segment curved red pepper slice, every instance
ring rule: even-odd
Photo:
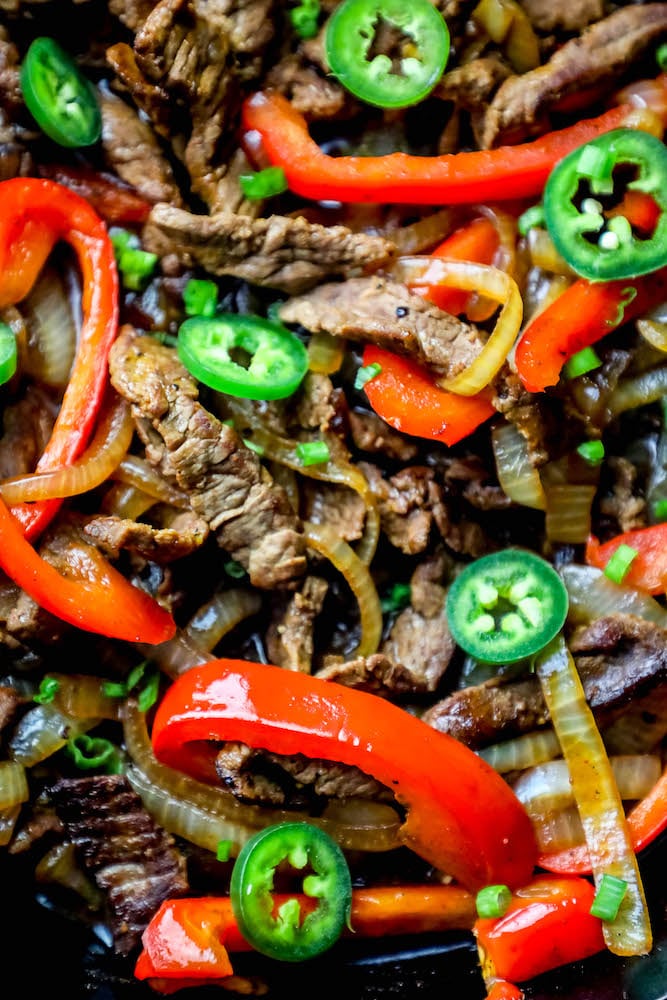
[[[68,242],[76,252],[81,270],[83,319],[75,362],[51,437],[37,466],[37,471],[47,471],[70,463],[79,456],[87,444],[100,408],[108,372],[107,361],[109,351],[117,332],[118,312],[118,280],[113,249],[104,223],[87,202],[72,192],[50,180],[31,178],[15,178],[0,183],[0,307],[17,303],[28,294],[53,247],[60,239]],[[33,538],[45,528],[60,506],[61,500],[50,500],[16,506],[11,509],[28,538]]]
[[[356,766],[391,788],[408,813],[401,830],[402,842],[436,867],[454,877],[467,889],[477,889],[494,882],[517,886],[530,878],[536,855],[534,833],[527,814],[503,779],[467,747],[382,698],[305,675],[246,661],[220,659],[188,670],[171,684],[156,713],[152,734],[154,752],[161,762],[211,783],[217,782],[214,765],[217,741],[236,740],[286,756],[297,753]]]
[[[667,524],[662,523],[654,525],[632,530],[618,535],[602,544],[593,536],[588,538],[585,554],[586,562],[590,565],[604,570],[611,557],[621,545],[626,545],[638,552],[622,582],[653,594],[665,593],[667,589]]]

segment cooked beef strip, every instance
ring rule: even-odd
[[[325,760],[310,759],[302,755],[284,756],[250,748],[240,743],[230,742],[223,745],[216,757],[216,771],[223,785],[242,801],[267,803],[292,808],[312,807],[328,798],[365,798],[393,800],[392,794],[385,786],[355,767]]]
[[[402,663],[396,663],[381,652],[369,656],[341,662],[337,657],[325,657],[325,665],[315,674],[319,678],[375,694],[390,700],[400,700],[415,693],[414,675]]]
[[[14,687],[7,685],[0,685],[0,735],[4,730],[13,725],[19,710],[25,700]]]
[[[328,276],[352,274],[376,269],[387,263],[395,252],[394,245],[382,237],[353,232],[343,226],[325,226],[309,222],[301,216],[290,217],[276,216],[252,219],[224,211],[210,216],[195,215],[166,204],[158,204],[153,209],[143,232],[144,247],[162,256],[173,253],[187,266],[195,264],[214,275],[232,275],[254,284],[293,293],[309,288]]]
[[[450,633],[444,613],[444,591],[443,602],[438,613],[427,616],[411,607],[404,609],[398,616],[391,629],[387,640],[383,642],[380,650],[390,661],[402,665],[410,676],[414,693],[426,693],[436,691],[456,650],[456,645]]]
[[[280,318],[284,323],[299,324],[311,332],[324,331],[339,337],[373,343],[414,357],[428,365],[444,377],[451,377],[468,367],[481,351],[484,341],[476,327],[441,310],[426,299],[409,291],[404,284],[384,277],[372,276],[325,284],[301,296],[287,300],[279,309]]]
[[[572,635],[570,644],[589,705],[600,722],[611,719],[614,712],[667,679],[667,631],[652,623],[631,615],[615,614],[597,620]],[[531,678],[503,684],[494,681],[461,689],[436,704],[425,713],[424,720],[435,728],[454,736],[474,749],[539,728],[548,722],[549,715],[537,678]]]
[[[325,483],[318,483],[306,481],[301,488],[302,514],[305,520],[318,524],[324,524],[332,528],[341,539],[348,542],[354,542],[362,537],[365,523],[366,507],[364,500],[359,494],[347,488]]]
[[[144,77],[137,63],[135,54],[131,46],[124,42],[119,42],[106,49],[106,60],[124,86],[139,110],[147,116],[158,135],[171,142],[175,154],[182,160],[185,142],[181,135],[177,134],[171,122],[172,112],[169,96],[164,88],[152,83]]]
[[[36,384],[27,388],[24,398],[6,407],[3,414],[3,433],[0,439],[0,478],[6,478],[27,474],[33,471],[51,435],[55,417],[54,403]],[[3,320],[11,322],[7,309],[3,311]]]
[[[487,106],[497,88],[511,73],[511,69],[496,54],[480,57],[448,71],[441,78],[434,91],[434,96],[444,100],[451,101],[457,106],[470,111],[476,111]]]
[[[109,0],[109,11],[122,22],[131,32],[136,33],[148,17],[155,5],[154,0]]]
[[[30,136],[22,126],[23,100],[19,76],[20,61],[18,49],[11,41],[5,27],[0,24],[0,181],[27,175],[33,171],[32,157],[23,141]]]
[[[647,507],[645,499],[636,491],[637,470],[630,460],[622,456],[611,456],[607,458],[606,465],[613,475],[613,482],[611,495],[599,497],[599,512],[616,524],[617,530],[611,530],[609,534],[617,534],[645,527],[647,523]]]
[[[310,673],[312,669],[314,647],[313,634],[314,622],[321,611],[328,588],[327,582],[321,578],[309,574],[304,580],[299,590],[289,597],[286,606],[276,609],[265,638],[269,660],[276,665],[290,670]]]
[[[100,86],[97,91],[102,117],[102,146],[107,166],[151,203],[166,201],[181,206],[182,200],[171,167],[160,146],[152,128],[129,104],[114,94],[106,87]]]
[[[600,20],[604,17],[605,9],[604,0],[566,0],[566,2],[555,3],[551,0],[523,0],[522,5],[534,27],[541,31],[548,32],[554,31],[573,32],[578,32],[592,23]]]
[[[295,416],[299,428],[324,432],[328,431],[331,425],[338,417],[340,407],[345,405],[345,399],[340,389],[335,388],[330,378],[326,375],[308,371],[298,390],[296,411]]]
[[[615,87],[629,68],[667,34],[667,3],[648,3],[624,6],[584,30],[582,34],[561,45],[546,64],[519,76],[510,77],[498,88],[485,117],[482,144],[487,148],[512,140],[537,126],[542,129],[545,115],[564,97],[597,86]]]
[[[127,955],[140,945],[141,936],[152,916],[165,899],[186,894],[189,888],[184,857],[176,847],[173,838],[154,822],[124,775],[96,776],[75,779],[59,779],[49,790],[49,797],[65,829],[68,840],[74,843],[79,861],[106,894],[116,953]]]
[[[418,452],[418,447],[415,442],[405,437],[399,432],[394,430],[372,411],[360,410],[351,410],[348,415],[350,432],[354,445],[358,450],[374,454],[382,454],[391,459],[403,462],[408,462],[414,459]]]
[[[178,513],[169,527],[156,527],[150,524],[111,515],[107,516],[99,515],[88,520],[83,527],[84,536],[90,539],[99,549],[112,558],[117,559],[122,549],[137,553],[150,561],[169,563],[190,554],[203,545],[209,533],[208,523],[192,511],[183,511]]]
[[[311,120],[317,120],[340,117],[350,102],[348,93],[335,79],[325,76],[316,65],[307,63],[302,52],[288,54],[268,71],[265,84],[286,96],[295,109]]]
[[[121,331],[111,351],[110,368],[111,381],[119,393],[132,404],[140,435],[145,442],[147,458],[187,493],[194,511],[208,523],[220,546],[247,570],[254,585],[264,589],[288,585],[304,573],[306,565],[304,540],[299,522],[283,489],[275,484],[255,453],[246,447],[233,429],[216,418],[199,403],[197,385],[179,361],[176,352],[148,336],[139,336],[127,325]]]

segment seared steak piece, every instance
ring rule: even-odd
[[[154,0],[109,0],[109,10],[116,17],[131,31],[135,33],[147,19],[155,5]]]
[[[19,709],[25,700],[14,687],[7,685],[0,685],[0,733],[13,724]]]
[[[168,563],[191,554],[203,544],[209,533],[208,523],[192,511],[179,511],[170,525],[163,527],[114,516],[95,516],[85,523],[82,533],[110,557],[117,560],[121,550],[128,550],[156,563]]]
[[[451,377],[468,367],[481,351],[484,341],[477,328],[441,310],[422,297],[410,292],[404,284],[382,277],[349,278],[346,282],[325,284],[302,296],[288,300],[278,309],[281,320],[286,323],[299,324],[311,332],[325,331],[335,336],[372,343],[411,356],[432,368],[442,377]]]
[[[434,95],[443,100],[451,101],[457,106],[470,111],[477,111],[488,104],[497,88],[511,73],[510,67],[494,54],[474,59],[445,73],[435,88]]]
[[[372,411],[360,410],[350,410],[348,417],[351,437],[356,448],[365,452],[385,455],[391,459],[407,462],[415,458],[418,452],[418,447],[415,442],[405,437],[399,432],[394,430]]]
[[[590,24],[603,18],[605,11],[604,0],[567,0],[559,3],[552,0],[522,0],[522,5],[534,27],[541,31],[549,32],[559,30],[565,32],[579,32]]]
[[[415,678],[411,671],[401,663],[396,663],[382,653],[376,653],[369,656],[341,662],[332,657],[316,674],[319,678],[375,694],[390,700],[399,700],[404,697],[415,693]]]
[[[394,245],[382,237],[353,232],[343,226],[325,226],[309,222],[301,216],[292,217],[274,216],[253,219],[226,211],[208,216],[198,215],[163,204],[154,207],[142,234],[145,247],[163,257],[173,253],[186,265],[197,264],[212,275],[231,275],[255,284],[295,294],[313,286],[326,277],[375,270],[388,262],[396,250]]]
[[[188,494],[193,509],[215,532],[219,545],[247,570],[253,585],[264,588],[290,584],[305,572],[305,546],[300,524],[283,489],[274,482],[253,451],[247,448],[233,429],[216,418],[199,403],[197,386],[178,359],[176,352],[148,336],[139,336],[128,326],[122,329],[109,357],[111,381],[119,393],[132,404],[140,435],[145,442],[147,458]]]
[[[165,899],[186,894],[189,888],[184,857],[176,847],[173,838],[155,823],[123,775],[98,776],[75,779],[61,779],[49,789],[49,797],[81,864],[93,877],[98,886],[105,891],[116,952],[127,955],[139,945],[141,936],[152,916]]]
[[[267,652],[271,662],[286,669],[308,673],[311,673],[314,646],[313,637],[314,622],[321,610],[329,586],[324,579],[314,576],[307,576],[300,590],[290,596],[286,606],[277,611],[266,635]]]
[[[27,388],[24,398],[7,406],[3,414],[3,433],[0,439],[0,479],[27,474],[33,471],[51,435],[55,417],[53,402],[47,394],[35,385]],[[16,323],[22,321],[16,309],[7,309],[2,311],[2,319],[14,328]]]
[[[564,97],[594,87],[615,87],[633,63],[638,60],[667,34],[667,3],[649,3],[623,6],[602,20],[585,29],[582,34],[558,48],[548,63],[524,74],[511,77],[500,86],[485,116],[482,143],[486,148],[516,139],[544,124],[544,117]]]
[[[667,631],[652,623],[631,615],[615,614],[596,621],[578,631],[571,639],[570,644],[589,705],[602,722],[613,712],[667,679]],[[531,677],[517,682],[502,684],[495,681],[462,689],[439,702],[425,713],[424,720],[435,728],[454,736],[474,749],[539,728],[548,722],[549,716],[538,679]]]
[[[294,53],[289,53],[278,63],[270,69],[266,79],[266,84],[286,96],[295,109],[306,116],[310,120],[326,119],[340,116],[350,102],[349,95],[337,81],[324,75],[317,66],[304,59],[301,51]]]

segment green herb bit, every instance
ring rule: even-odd
[[[656,51],[656,61],[659,68],[663,72],[667,71],[667,41],[658,47]]]
[[[320,10],[320,4],[319,0],[302,0],[304,1],[290,11],[290,19],[295,33],[304,39],[312,38],[316,35],[319,27],[318,22]]]
[[[245,446],[259,456],[263,456],[264,452],[263,446],[259,444],[254,442],[248,438],[243,438],[243,442]]]
[[[667,499],[662,499],[655,502],[653,509],[655,518],[660,521],[667,521]]]
[[[381,608],[384,613],[390,613],[401,610],[409,604],[411,596],[411,587],[410,583],[402,582],[393,584],[386,596],[381,599]]]
[[[186,284],[183,293],[183,298],[186,314],[192,316],[201,316],[210,318],[215,315],[218,299],[218,288],[215,282],[209,280],[192,278]]]
[[[131,291],[141,291],[154,272],[159,258],[156,254],[140,249],[130,247],[122,251],[118,259],[118,265],[125,288]]]
[[[618,584],[622,583],[628,572],[632,563],[638,554],[638,551],[625,543],[621,543],[609,560],[603,572],[609,579]]]
[[[296,445],[296,455],[303,466],[307,466],[329,462],[330,456],[330,451],[326,442],[322,441],[313,441],[311,442],[301,442]]]
[[[476,900],[476,908],[479,917],[493,919],[501,917],[506,913],[511,901],[511,891],[507,885],[499,884],[501,885],[490,885],[485,887],[477,893]]]
[[[543,207],[540,203],[529,208],[520,215],[517,221],[517,228],[521,236],[526,236],[530,229],[535,228],[545,228],[545,220]]]
[[[246,571],[241,564],[234,560],[229,560],[224,564],[223,568],[226,574],[233,579],[241,579],[246,576]]]
[[[599,440],[592,440],[584,442],[577,447],[577,452],[585,461],[591,465],[596,466],[602,463],[605,455],[605,450],[603,442]]]
[[[44,705],[52,703],[60,687],[60,683],[56,678],[48,677],[43,677],[40,682],[39,688],[33,699],[36,703]]]
[[[278,166],[271,166],[252,174],[243,174],[240,178],[240,186],[245,197],[251,200],[261,200],[275,196],[287,190],[288,186],[284,169]]]
[[[602,363],[600,358],[592,347],[586,347],[569,358],[565,365],[565,374],[567,378],[572,379],[587,373],[600,367]]]
[[[217,845],[216,854],[217,861],[224,862],[229,860],[231,855],[232,841],[227,839],[228,840],[220,840]]]
[[[14,332],[8,324],[0,322],[0,385],[3,385],[11,379],[16,372],[18,363],[18,352],[16,338]]]
[[[603,874],[590,909],[590,914],[606,921],[611,921],[615,920],[628,887],[627,882],[614,876]]]
[[[159,672],[155,671],[148,679],[138,693],[137,700],[137,704],[140,712],[145,713],[156,703],[159,694],[160,678]]]
[[[379,375],[382,370],[382,366],[376,362],[369,365],[360,367],[357,372],[354,383],[354,387],[356,390],[360,390],[371,380]]]
[[[101,770],[105,773],[120,773],[122,765],[117,747],[107,739],[99,737],[92,737],[85,732],[69,739],[65,747],[65,751],[78,769],[86,771]]]

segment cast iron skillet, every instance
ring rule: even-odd
[[[294,1000],[298,997],[335,995],[350,1000],[483,1000],[484,992],[472,935],[461,932],[415,937],[342,942],[320,959],[296,966],[272,962],[255,955],[234,956],[235,972],[260,977],[268,986],[267,1000]],[[158,994],[132,978],[130,967],[116,958],[99,937],[49,908],[17,878],[21,864],[4,854],[0,862],[2,906],[0,921],[0,951],[6,983],[8,975],[20,985],[21,994],[40,996],[45,991],[76,1000],[158,1000]],[[667,879],[665,875],[667,835],[642,856],[641,867],[652,913],[656,945],[650,957],[624,961],[606,953],[538,978],[525,988],[527,1000],[667,1000]],[[237,1000],[238,996],[210,986],[174,993],[176,1000]]]

